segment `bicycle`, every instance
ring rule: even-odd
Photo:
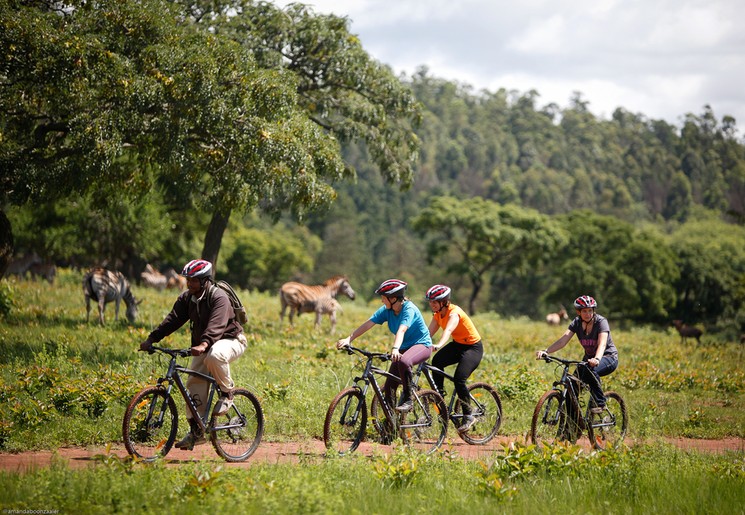
[[[483,445],[492,440],[499,430],[502,420],[502,403],[497,391],[489,384],[482,382],[475,382],[468,386],[472,409],[472,416],[476,417],[477,422],[466,432],[457,431],[461,439],[472,445]],[[434,373],[440,374],[450,381],[454,382],[453,376],[427,362],[423,362],[418,366],[414,376],[414,383],[418,386],[420,376],[424,375],[429,385],[433,391],[438,391],[432,375]],[[448,409],[449,419],[457,429],[462,424],[464,416],[461,406],[461,402],[457,395],[453,394],[450,398]],[[376,424],[380,420],[378,416],[379,407],[377,398],[373,398],[370,409],[371,416]]]
[[[129,454],[149,463],[166,456],[174,444],[178,430],[178,413],[172,392],[174,384],[185,401],[187,410],[198,424],[200,434],[194,436],[208,435],[218,455],[230,462],[243,462],[254,453],[263,436],[264,424],[263,412],[259,400],[247,389],[239,388],[233,389],[233,405],[227,413],[218,416],[212,413],[214,400],[217,404],[218,385],[211,376],[177,365],[177,359],[191,356],[190,349],[170,349],[152,346],[151,354],[156,351],[169,355],[170,362],[165,376],[158,379],[157,385],[147,387],[136,393],[126,408],[123,421],[123,437],[125,447]],[[180,374],[196,376],[210,383],[210,387],[204,417],[199,415],[195,401],[189,394]]]
[[[355,451],[365,437],[367,425],[367,413],[366,396],[370,387],[378,401],[385,420],[381,425],[374,424],[381,436],[383,443],[389,443],[398,435],[405,444],[429,454],[440,447],[447,433],[448,418],[446,405],[440,394],[432,390],[413,391],[413,407],[408,412],[400,413],[386,401],[375,375],[398,380],[398,377],[374,365],[374,360],[388,361],[392,358],[386,353],[373,353],[349,345],[344,348],[350,355],[356,353],[365,357],[366,361],[362,375],[354,378],[354,385],[339,392],[331,402],[324,421],[324,442],[327,449],[334,449],[341,455]]]
[[[572,366],[588,366],[587,362],[561,359],[553,356],[546,355],[542,358],[548,363],[553,362],[560,364],[563,368],[561,379],[553,383],[553,388],[545,393],[537,403],[532,417],[530,437],[533,443],[539,446],[546,442],[567,441],[574,443],[582,436],[582,432],[586,430],[588,438],[595,448],[602,450],[610,445],[614,446],[620,443],[625,436],[628,428],[627,408],[623,399],[618,393],[611,391],[605,392],[606,404],[602,412],[598,414],[592,413],[589,398],[589,386],[568,370]],[[586,408],[584,414],[581,409]]]

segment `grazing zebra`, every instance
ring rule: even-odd
[[[324,297],[314,300],[304,301],[298,314],[298,317],[301,312],[315,312],[316,314],[315,326],[316,330],[320,326],[322,315],[327,314],[329,315],[330,323],[330,333],[332,336],[335,332],[336,320],[336,313],[343,311],[340,304],[335,298],[329,297]]]
[[[180,291],[183,291],[187,289],[187,282],[185,277],[176,272],[174,268],[170,268],[165,272],[166,280],[167,278],[166,288],[172,289],[176,289]]]
[[[36,252],[31,252],[33,253],[11,260],[6,270],[6,275],[9,277],[14,274],[20,278],[25,278],[26,274],[31,266],[37,264],[42,263],[42,260]]]
[[[140,275],[144,285],[157,289],[159,292],[165,289],[167,285],[167,277],[163,274],[156,270],[148,263],[145,268],[145,269]]]
[[[331,321],[331,332],[335,331],[336,317],[336,311],[341,307],[336,298],[339,294],[343,294],[354,300],[356,295],[345,276],[333,276],[320,285],[306,285],[296,282],[288,282],[282,285],[279,291],[281,305],[280,322],[284,319],[285,311],[289,306],[289,321],[292,326],[295,312],[299,315],[305,312],[316,312],[315,329],[320,328],[322,314],[328,314]]]
[[[29,266],[28,271],[30,274],[32,279],[40,278],[46,280],[49,284],[53,284],[57,273],[56,265],[52,263],[34,263]]]
[[[96,267],[87,272],[82,282],[86,305],[86,321],[89,321],[91,298],[98,303],[99,319],[100,324],[104,325],[104,315],[105,303],[115,301],[115,321],[118,321],[119,304],[123,299],[127,307],[126,315],[130,323],[135,323],[138,311],[138,306],[141,301],[137,301],[131,291],[129,283],[121,272],[107,270],[100,267]]]

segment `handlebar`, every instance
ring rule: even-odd
[[[350,355],[356,352],[370,359],[374,358],[378,358],[382,361],[389,361],[391,358],[390,354],[384,353],[371,352],[355,347],[350,344],[339,350],[345,351]]]
[[[187,357],[191,356],[191,349],[173,349],[165,348],[153,345],[152,344],[150,351],[148,351],[149,354],[153,354],[156,351],[162,352],[171,356],[172,357]]]
[[[588,366],[588,362],[584,361],[570,360],[560,358],[548,355],[549,354],[543,354],[545,355],[541,358],[538,359],[542,359],[548,363],[553,362],[559,363],[565,366],[577,365]]]

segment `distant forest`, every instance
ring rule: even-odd
[[[601,312],[623,323],[669,324],[673,318],[700,324],[731,339],[745,331],[745,149],[734,118],[724,115],[720,121],[710,107],[703,105],[699,114],[683,113],[681,126],[618,108],[609,120],[596,117],[578,92],[565,109],[554,104],[542,105],[537,91],[475,91],[467,85],[435,78],[424,67],[413,76],[400,78],[421,104],[421,121],[415,129],[420,148],[411,188],[387,182],[361,142],[341,142],[345,161],[356,170],[356,178],[333,182],[337,197],[327,211],[310,215],[298,223],[287,215],[274,220],[257,212],[232,214],[219,257],[217,273],[240,287],[273,293],[287,279],[316,283],[338,274],[347,275],[363,300],[374,301],[373,288],[385,278],[398,277],[410,282],[410,296],[423,308],[422,293],[434,283],[446,283],[453,287],[455,301],[474,312],[492,310],[506,317],[542,318],[547,312],[570,306],[576,295],[588,293],[599,299]],[[9,207],[17,254],[36,251],[45,259],[82,268],[98,262],[122,268],[136,281],[146,262],[162,268],[179,265],[198,254],[210,219],[184,205],[167,202],[167,192],[155,190],[136,200],[111,198],[104,207],[91,195],[41,205]]]
[[[568,305],[575,295],[587,290],[607,302],[602,308],[620,317],[664,323],[666,318],[684,318],[691,322],[715,322],[727,311],[734,326],[742,329],[742,304],[745,292],[745,231],[745,149],[735,121],[730,115],[718,120],[710,106],[703,106],[701,114],[682,114],[682,126],[617,109],[609,120],[596,118],[578,92],[564,110],[554,104],[540,106],[538,92],[474,91],[469,86],[431,77],[425,68],[406,80],[424,107],[422,121],[416,132],[422,145],[413,188],[402,192],[384,183],[360,146],[346,145],[345,156],[358,170],[357,182],[336,185],[340,197],[327,215],[312,217],[307,226],[323,240],[323,247],[305,279],[319,281],[335,273],[347,273],[356,285],[371,290],[377,281],[396,274],[412,282],[415,301],[431,283],[448,282],[455,288],[455,296],[465,305],[472,289],[467,272],[452,264],[460,261],[444,251],[433,256],[428,240],[447,236],[413,230],[412,221],[437,197],[453,197],[464,210],[478,197],[499,206],[517,205],[548,216],[566,231],[568,240],[526,267],[512,267],[508,274],[494,269],[483,277],[484,287],[476,302],[477,310],[495,310],[506,316],[542,317],[546,310]],[[670,248],[677,271],[672,271],[664,309],[635,309],[618,305],[610,293],[615,258],[639,237],[639,232],[660,238],[652,248]],[[702,299],[720,296],[729,290],[723,305],[701,307]],[[627,231],[629,238],[607,243],[615,228]],[[565,265],[570,258],[582,261],[583,276],[577,266]],[[722,272],[726,286],[706,277]],[[698,254],[699,263],[687,263],[687,256]],[[652,288],[652,284],[633,284],[626,288]],[[705,264],[708,252],[721,256]],[[561,269],[565,280],[557,281],[555,273]],[[726,267],[718,272],[708,267]],[[638,259],[630,267],[642,265]]]

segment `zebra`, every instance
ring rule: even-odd
[[[144,285],[154,288],[159,291],[161,291],[165,289],[167,285],[167,277],[163,274],[156,270],[148,263],[145,268],[145,269],[140,275]]]
[[[185,277],[176,272],[174,268],[170,268],[165,272],[166,280],[167,278],[166,288],[173,289],[178,289],[179,291],[183,291],[187,289],[187,282]]]
[[[52,263],[34,263],[29,266],[28,271],[30,274],[32,279],[40,278],[46,280],[49,284],[53,284],[57,274],[57,270],[56,266]]]
[[[301,313],[316,312],[315,329],[320,328],[322,314],[328,314],[331,322],[331,333],[335,332],[336,316],[336,311],[341,308],[336,298],[341,293],[354,300],[356,295],[349,282],[345,276],[335,276],[328,279],[321,285],[307,285],[296,282],[288,282],[282,285],[279,291],[279,295],[281,304],[280,323],[283,321],[286,310],[289,306],[289,322],[292,327],[295,312],[299,317]]]
[[[142,302],[136,300],[130,288],[130,284],[121,272],[108,270],[97,266],[86,273],[82,283],[86,305],[86,321],[89,321],[91,298],[98,303],[99,319],[100,324],[104,325],[104,315],[105,303],[115,301],[115,321],[118,321],[119,305],[123,299],[127,307],[126,315],[130,323],[134,325],[138,312],[138,305]]]

